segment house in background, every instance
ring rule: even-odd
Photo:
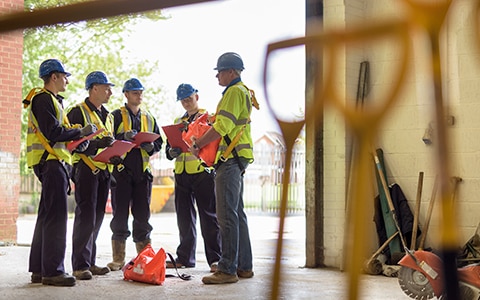
[[[282,183],[282,176],[285,165],[284,165],[286,149],[285,143],[283,137],[280,133],[269,131],[254,142],[254,153],[255,161],[251,168],[253,169],[260,170],[261,176],[259,179],[273,183]],[[305,175],[305,139],[304,141],[303,133],[295,142],[292,155],[291,177],[290,180],[291,183],[304,183]]]
[[[271,131],[265,133],[254,142],[254,163],[249,166],[245,174],[245,183],[244,200],[246,208],[255,209],[259,209],[262,211],[274,211],[278,210],[281,197],[281,188],[285,166],[285,160],[286,148],[283,136],[279,133]],[[303,211],[305,207],[305,144],[303,134],[295,143],[292,155],[292,163],[290,171],[288,206],[289,212],[296,212]]]

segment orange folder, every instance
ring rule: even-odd
[[[121,140],[115,140],[113,144],[109,147],[105,148],[102,152],[93,157],[93,160],[100,162],[109,163],[111,158],[115,156],[121,156],[131,150],[136,144],[127,141]]]

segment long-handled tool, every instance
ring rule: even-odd
[[[438,179],[436,176],[434,186],[432,191],[432,195],[430,201],[426,219],[423,231],[421,237],[418,249],[422,250],[423,249],[429,227],[429,226],[434,205],[436,196],[436,192],[438,188]],[[462,182],[462,178],[457,176],[453,176],[455,177],[452,177],[453,183],[454,185],[452,193],[452,203],[455,199],[456,193],[458,187],[458,183]]]
[[[410,248],[411,250],[415,250],[416,248],[417,230],[419,221],[420,208],[421,202],[421,198],[423,186],[423,182],[424,172],[419,172],[419,175],[417,189],[416,203],[414,217],[414,221],[413,225],[411,241]]]
[[[364,265],[363,269],[365,273],[372,275],[377,275],[383,272],[383,266],[382,264],[377,258],[379,255],[392,240],[397,236],[399,232],[397,231],[386,240],[377,251],[373,253],[371,257],[364,263]]]
[[[434,183],[428,209],[427,212],[426,218],[423,230],[421,235],[418,249],[421,250],[423,249],[426,237],[428,231],[432,213],[436,197],[436,193],[438,188],[438,176],[436,176]]]
[[[385,194],[390,211],[392,216],[393,222],[398,232],[403,248],[405,249],[407,248],[406,243],[399,224],[396,213],[387,183],[385,178],[379,158],[376,152],[377,151],[373,151],[373,154],[376,167],[377,173],[381,182],[381,185]]]

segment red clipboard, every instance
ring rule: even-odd
[[[89,140],[101,133],[106,129],[102,128],[89,135],[79,139],[71,142],[68,144],[67,145],[67,149],[71,152],[77,148],[78,146],[78,145],[87,140]]]
[[[177,124],[164,126],[162,128],[166,135],[168,140],[168,142],[172,148],[179,148],[184,152],[188,152],[188,146],[185,142],[182,137],[182,133],[185,129],[185,125],[181,123]]]
[[[137,149],[141,144],[147,142],[147,143],[151,143],[153,142],[160,137],[160,134],[158,134],[150,132],[138,132],[134,137],[132,142],[136,145]]]
[[[95,156],[93,158],[94,161],[109,163],[111,158],[115,156],[121,156],[132,149],[135,145],[135,144],[127,141],[121,140],[115,140],[113,144],[111,146],[106,148],[101,152]]]

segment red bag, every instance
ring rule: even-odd
[[[182,137],[186,144],[190,147],[192,144],[192,137],[197,139],[205,134],[212,126],[208,124],[208,120],[209,114],[205,113],[187,126],[189,130],[182,132]],[[213,166],[216,156],[218,148],[221,138],[220,138],[212,142],[201,148],[198,155],[200,159],[202,159],[207,166]]]
[[[136,258],[132,259],[129,263],[125,265],[123,269],[124,275],[124,280],[129,280],[141,282],[158,285],[162,285],[164,283],[166,275],[166,253],[162,247],[156,254],[153,249],[149,243],[138,255]]]

